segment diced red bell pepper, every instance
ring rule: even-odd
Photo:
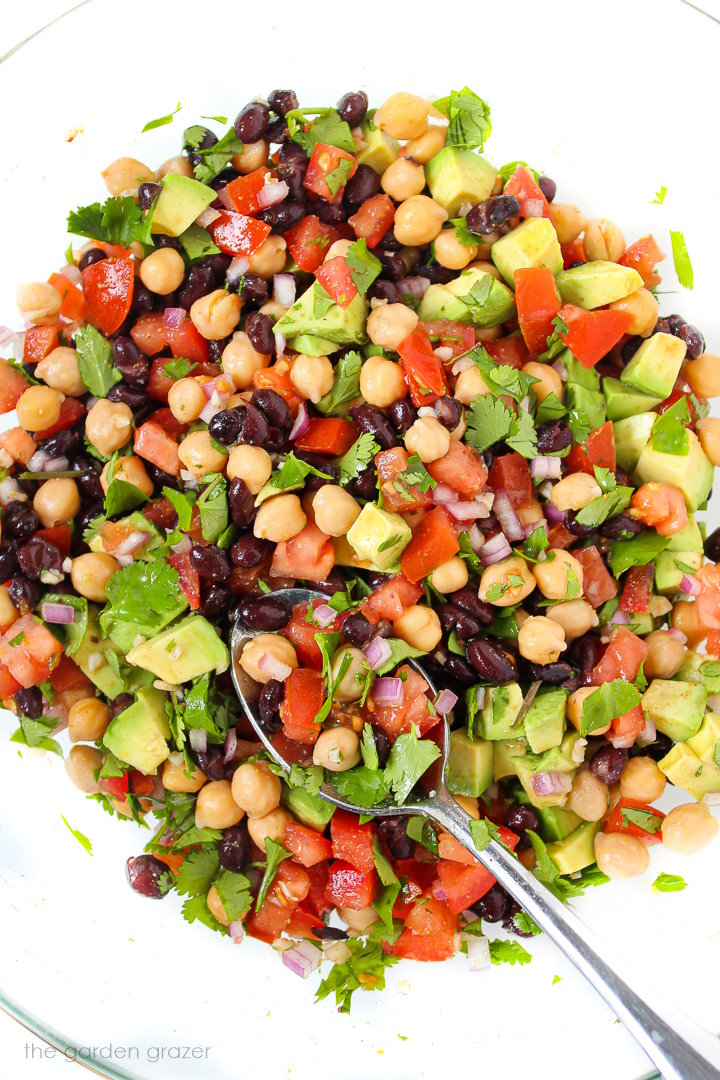
[[[648,804],[633,799],[621,798],[616,804],[605,825],[604,832],[609,833],[626,833],[649,843],[657,843],[662,842],[661,823],[665,816],[663,812]],[[623,810],[641,810],[641,815],[634,821],[623,816]],[[648,832],[639,822],[651,824],[656,831]],[[652,820],[659,817],[660,822]]]
[[[439,506],[427,512],[414,532],[411,540],[404,550],[401,557],[401,571],[410,582],[418,582],[460,550],[456,529],[450,516],[443,507]]]
[[[546,349],[547,338],[553,333],[553,321],[560,311],[561,304],[554,278],[551,270],[545,267],[534,267],[515,270],[515,294],[520,330],[530,352],[536,356]]]
[[[309,581],[327,581],[335,564],[334,546],[329,536],[321,531],[315,524],[308,522],[300,532],[290,539],[276,545],[269,574],[274,577],[297,578]]]
[[[304,434],[295,439],[295,447],[300,450],[332,457],[340,456],[346,453],[357,437],[357,430],[355,424],[351,421],[340,418],[329,417],[327,418],[311,418],[307,429]]]
[[[344,257],[338,256],[325,262],[315,270],[315,278],[331,298],[345,310],[350,305],[357,294],[357,288],[352,278],[350,270]]]
[[[422,329],[417,329],[398,345],[398,352],[401,358],[401,364],[413,403],[418,407],[429,405],[439,397],[445,396],[449,390],[442,362],[436,355],[426,333]]]
[[[374,869],[369,873],[364,873],[345,861],[335,860],[330,864],[328,884],[326,888],[326,896],[337,908],[348,908],[352,910],[359,910],[368,906],[373,902],[377,889],[377,876]]]
[[[65,397],[61,404],[58,418],[54,425],[40,432],[34,433],[34,438],[38,441],[43,441],[60,431],[69,429],[85,416],[87,411],[86,406],[76,398]]]
[[[626,627],[621,625],[616,628],[602,658],[592,671],[592,683],[598,686],[618,678],[631,683],[636,679],[641,666],[649,653],[649,648],[643,639],[636,635]]]
[[[549,205],[542,191],[527,168],[519,163],[514,172],[504,186],[503,194],[516,196],[520,203],[520,212],[518,216],[522,218],[535,217],[550,217]]]
[[[363,605],[366,616],[376,623],[383,618],[392,621],[399,619],[406,610],[417,603],[423,593],[422,586],[409,582],[401,573],[389,579],[371,593]],[[368,615],[368,610],[373,615]]]
[[[623,590],[619,603],[619,610],[628,613],[644,613],[648,611],[654,575],[654,569],[652,563],[645,566],[635,566],[630,568],[625,578]]]
[[[288,821],[285,827],[282,840],[283,845],[287,850],[292,852],[295,858],[305,867],[313,866],[318,863],[331,858],[333,854],[333,848],[331,842],[319,832],[302,825],[295,821]]]
[[[337,203],[341,201],[346,181],[357,171],[357,162],[351,154],[337,147],[318,142],[315,146],[305,176],[304,185],[306,189],[313,192],[327,201]],[[341,159],[350,162],[351,166],[346,173],[340,186],[335,188],[335,194],[328,185],[327,179],[337,168]]]
[[[60,310],[60,315],[70,321],[83,321],[86,317],[86,304],[83,292],[74,285],[63,273],[53,273],[49,279],[49,283],[61,293],[62,303]]]
[[[358,815],[339,809],[334,814],[330,823],[330,832],[333,857],[347,862],[364,874],[372,874],[375,866],[372,843],[374,830],[371,823],[360,824]]]
[[[591,432],[585,444],[573,446],[566,459],[569,472],[576,472],[581,471],[594,476],[594,466],[608,468],[614,473],[616,469],[616,453],[614,429],[612,421],[608,421],[599,428]]]
[[[105,335],[113,334],[122,324],[128,316],[132,302],[134,287],[134,263],[128,258],[108,258],[87,267],[82,272],[83,290],[89,317]]]
[[[315,215],[308,215],[292,228],[283,234],[287,244],[288,251],[300,270],[312,273],[321,265],[329,248],[337,237],[337,232],[333,227],[326,225]]]
[[[590,369],[611,351],[626,333],[632,321],[632,317],[628,312],[605,309],[587,311],[575,305],[570,304],[562,306],[560,317],[568,327],[568,331],[564,334],[564,342],[573,355],[584,368]]]
[[[235,256],[252,254],[264,243],[271,231],[271,226],[256,219],[234,211],[221,210],[218,218],[209,225],[208,229],[215,243],[223,252]]]
[[[314,744],[320,733],[320,725],[314,722],[325,698],[324,680],[321,674],[311,669],[298,668],[293,670],[285,683],[285,697],[280,707],[280,715],[283,722],[283,729],[287,738],[305,744]]]
[[[661,279],[654,269],[657,263],[662,261],[665,257],[652,235],[648,235],[630,245],[619,260],[619,264],[636,269],[643,279],[646,288],[652,288],[660,283]]]
[[[200,583],[199,576],[192,562],[189,552],[171,554],[169,558],[170,565],[178,572],[180,586],[189,604],[191,610],[197,610],[200,605]]]
[[[488,471],[481,453],[457,439],[452,439],[447,454],[426,466],[430,474],[438,483],[447,484],[461,495],[472,498],[483,490],[488,479]]]
[[[593,545],[573,552],[574,557],[580,562],[583,568],[583,594],[590,604],[596,609],[617,594],[618,588],[617,583],[607,569],[597,548]]]
[[[23,351],[23,362],[35,364],[42,360],[59,345],[58,330],[58,324],[48,326],[29,326],[25,332]]]
[[[505,491],[515,509],[529,507],[533,499],[533,492],[530,472],[527,460],[518,453],[514,452],[495,457],[488,476],[489,485],[494,492]]]
[[[256,215],[261,208],[258,198],[259,193],[263,188],[268,179],[272,174],[265,165],[248,174],[239,176],[226,185],[224,191],[234,210],[242,214],[251,216]]]
[[[378,194],[363,202],[355,214],[347,220],[353,229],[357,238],[364,238],[369,249],[375,248],[393,224],[395,213],[395,206],[387,194]]]

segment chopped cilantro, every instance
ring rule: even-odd
[[[527,951],[519,942],[497,939],[489,943],[491,964],[495,964],[508,963],[512,965],[517,964],[524,965],[531,962],[532,956]]]
[[[365,766],[371,770],[377,770],[379,767],[379,758],[373,730],[371,725],[366,722],[363,727],[361,743],[360,747],[363,761]]]
[[[286,850],[281,843],[265,836],[266,865],[255,905],[255,911],[258,912],[267,895],[281,862],[291,857],[292,853]]]
[[[566,415],[567,410],[557,397],[554,392],[547,395],[538,405],[535,418],[535,422],[538,427],[552,420],[560,418]]]
[[[173,358],[167,360],[163,366],[163,375],[167,378],[178,380],[185,378],[197,367],[197,363],[188,360],[184,358]]]
[[[487,818],[476,820],[471,818],[469,825],[473,841],[477,850],[482,851],[486,849],[491,841],[496,841],[508,851],[512,853],[510,848],[502,841],[498,826],[496,825]]]
[[[681,876],[668,874],[663,872],[659,874],[652,884],[652,889],[657,892],[678,892],[683,890],[687,887],[687,883]]]
[[[176,890],[181,895],[205,897],[218,872],[220,866],[217,848],[213,846],[191,851],[184,859],[177,872],[175,883]]]
[[[492,129],[489,106],[466,85],[461,91],[453,91],[447,96],[436,101],[434,105],[449,121],[446,139],[446,145],[482,150],[485,142],[489,138]]]
[[[606,727],[615,718],[624,715],[640,704],[641,696],[636,688],[621,679],[615,679],[603,684],[584,700],[582,707],[580,734],[585,737],[598,729]]]
[[[656,533],[648,530],[628,540],[612,541],[608,542],[610,568],[613,574],[617,578],[628,569],[636,565],[646,565],[668,546],[670,538],[660,536]]]
[[[249,880],[244,874],[222,869],[213,883],[218,894],[224,910],[228,919],[231,924],[238,920],[249,911],[252,905],[252,899]]]
[[[415,725],[411,725],[411,731],[399,736],[393,745],[384,773],[385,781],[391,789],[396,802],[401,805],[407,798],[414,785],[440,755],[440,748],[432,740],[420,740]]]
[[[363,808],[369,809],[386,801],[389,796],[389,792],[381,771],[364,765],[360,765],[347,771],[334,774],[332,778],[332,782],[339,793],[350,802]]]
[[[73,234],[128,248],[137,237],[143,226],[143,213],[131,195],[126,197],[110,197],[104,204],[96,203],[83,207],[69,213],[67,221],[68,231]]]
[[[653,204],[660,205],[664,202],[668,189],[666,185],[662,185],[657,192],[656,192],[652,201]]]
[[[406,488],[417,487],[420,492],[426,493],[436,487],[437,483],[430,474],[416,452],[409,457],[409,458],[403,471],[399,473],[394,484],[404,485]]]
[[[528,411],[519,408],[517,418],[513,420],[510,434],[505,440],[507,445],[526,459],[534,459],[537,455],[537,433],[531,416]]]
[[[189,262],[193,264],[215,254],[219,254],[221,249],[214,243],[208,231],[195,223],[192,223],[178,238]]]
[[[192,127],[184,132],[184,142],[192,147],[195,154],[201,159],[194,167],[195,178],[205,184],[210,184],[229,163],[232,157],[242,152],[243,146],[242,142],[238,139],[233,127],[229,128],[219,141],[205,149],[200,149],[199,144],[204,136],[206,130],[201,127]]]
[[[521,911],[512,916],[512,922],[515,928],[522,933],[529,934],[536,936],[542,933],[541,929],[532,917],[526,911]]]
[[[623,827],[627,829],[631,823],[643,831],[651,835],[655,835],[660,831],[663,819],[661,815],[653,813],[652,811],[628,806],[624,806],[621,810],[621,815]]]
[[[64,626],[64,651],[70,657],[74,656],[85,638],[88,626],[89,615],[88,602],[86,598],[69,594],[61,594],[47,593],[43,598],[43,603],[65,604],[74,608],[74,615],[73,622]],[[57,633],[59,627],[53,627],[53,632]]]
[[[333,108],[322,108],[320,109],[300,109],[290,110],[286,116],[290,138],[311,156],[317,143],[330,145],[354,154],[357,149],[349,126]]]
[[[467,426],[466,438],[469,444],[477,450],[482,452],[505,438],[510,432],[514,418],[511,412],[499,399],[489,394],[476,397],[465,415]]]
[[[91,394],[96,397],[106,397],[110,389],[123,378],[112,362],[112,344],[92,326],[88,324],[75,332],[73,340],[77,353],[78,366],[81,380]]]
[[[576,513],[575,517],[578,524],[587,527],[597,527],[608,519],[620,513],[629,506],[634,491],[632,487],[618,486],[592,500]]]
[[[313,289],[313,317],[316,319],[322,319],[327,313],[337,302],[331,297],[320,283],[316,282]]]
[[[362,363],[362,357],[357,351],[353,350],[341,358],[335,369],[333,386],[330,392],[320,399],[316,406],[320,412],[325,414],[346,415],[349,403],[360,396],[360,386],[359,382]]]
[[[684,395],[654,421],[652,432],[652,447],[654,451],[679,456],[688,456],[689,450],[688,427],[691,419],[687,399]]]
[[[350,938],[346,943],[351,955],[347,961],[334,964],[328,976],[321,982],[316,995],[318,1002],[333,993],[339,1012],[350,1013],[353,992],[359,989],[366,991],[381,990],[385,988],[385,970],[398,962],[398,958],[391,956],[383,950],[381,941],[372,933],[367,940],[359,938]]]
[[[309,474],[331,481],[331,477],[317,469],[308,463],[296,457],[293,452],[289,452],[283,460],[280,469],[273,473],[271,480],[273,487],[279,490],[284,490],[301,485]]]
[[[328,172],[325,178],[326,183],[332,197],[334,198],[347,182],[356,166],[356,162],[345,157],[341,157],[334,168]]]
[[[528,169],[537,182],[540,173],[531,166],[526,161],[520,160],[515,160],[502,166],[498,171],[504,187],[507,182],[514,173],[519,165]]]
[[[145,124],[141,131],[143,133],[172,123],[174,116],[181,110],[182,106],[179,101],[174,111],[161,117],[152,120]]]
[[[227,493],[227,482],[221,474],[205,474],[201,482],[205,485],[202,492],[197,499],[197,505],[200,515],[201,531],[203,539],[214,544],[229,526],[229,509]]]
[[[367,242],[363,237],[351,243],[345,257],[353,281],[359,294],[364,295],[374,281],[382,273],[382,265],[379,259],[368,250]]]
[[[670,234],[673,260],[675,269],[680,285],[685,288],[691,290],[693,289],[693,269],[683,233],[679,231],[670,230]]]
[[[93,856],[93,849],[91,841],[80,831],[71,827],[64,815],[61,815],[61,819],[75,839],[76,839],[89,855]]]
[[[101,627],[106,634],[122,629],[130,645],[137,634],[150,638],[156,634],[187,608],[187,601],[180,587],[178,572],[165,561],[158,559],[151,563],[135,562],[116,571],[109,580],[106,587],[108,601],[100,616]]]
[[[194,493],[182,493],[173,488],[163,487],[162,494],[171,504],[177,513],[179,529],[186,531],[190,528],[192,516],[192,509],[195,501],[194,497]]]

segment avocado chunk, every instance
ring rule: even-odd
[[[453,146],[447,146],[437,153],[425,166],[425,176],[432,198],[447,211],[450,218],[456,217],[463,203],[476,204],[485,200],[491,195],[497,174],[495,168],[473,151]]]
[[[368,165],[381,175],[399,156],[400,146],[398,141],[388,136],[378,128],[366,121],[361,125],[362,131],[362,137],[366,145],[357,155],[358,164]]]
[[[594,430],[602,426],[606,419],[606,401],[604,396],[600,391],[590,390],[576,383],[567,381],[564,399],[564,404],[569,411],[580,410],[587,414],[592,429]]]
[[[303,825],[321,831],[326,827],[333,815],[336,808],[330,803],[316,795],[311,794],[303,788],[297,787],[291,787],[284,783],[282,784],[281,802]]]
[[[619,380],[614,378],[607,377],[602,379],[602,388],[605,396],[608,419],[614,421],[621,420],[639,413],[647,412],[654,409],[663,399],[633,389]]]
[[[195,220],[217,197],[216,191],[192,178],[168,172],[162,182],[162,187],[154,207],[151,229],[153,234],[163,234],[177,237],[187,229]]]
[[[319,337],[311,334],[301,334],[296,337],[288,341],[288,347],[298,353],[311,356],[320,356],[329,355],[341,349],[341,345],[326,338]]]
[[[528,754],[514,758],[513,762],[516,768],[517,775],[532,805],[538,807],[564,805],[567,798],[567,793],[561,793],[545,795],[537,795],[532,783],[533,777],[545,772],[555,772],[574,773],[578,766],[563,750],[563,746],[551,748],[540,755]]]
[[[288,340],[304,335],[326,339],[337,344],[364,344],[367,340],[365,325],[369,303],[359,292],[345,309],[335,302],[322,314],[314,315],[315,302],[318,295],[316,288],[317,283],[313,283],[285,313],[276,323],[274,329],[276,333],[280,333]]]
[[[568,383],[577,384],[589,390],[600,391],[600,377],[597,371],[593,368],[586,369],[573,355],[568,348],[559,353],[557,361],[562,363],[567,372],[567,379]]]
[[[582,823],[582,819],[575,813],[567,808],[557,807],[538,807],[537,811],[540,822],[539,831],[541,838],[547,842],[560,841],[564,839],[577,829]]]
[[[666,549],[657,555],[655,561],[655,587],[657,592],[668,595],[679,590],[683,575],[688,572],[679,568],[677,564],[679,562],[692,568],[693,572],[699,570],[703,563],[703,553],[696,551],[671,551]]]
[[[401,516],[387,511],[371,503],[367,503],[354,523],[347,533],[347,540],[360,559],[368,560],[381,572],[385,571],[397,561],[412,537],[410,528]]]
[[[84,638],[73,658],[83,672],[104,695],[111,699],[125,692],[130,692],[153,681],[153,673],[137,668],[128,670],[126,676],[121,678],[105,659],[108,652],[113,652],[121,662],[125,659],[124,654],[116,644],[102,634],[98,620],[98,608],[94,605],[88,605],[88,627]]]
[[[492,245],[491,258],[509,286],[514,289],[514,271],[523,268],[548,267],[555,276],[563,270],[563,257],[554,227],[548,218],[529,218]]]
[[[563,874],[573,874],[596,862],[594,850],[594,839],[602,827],[602,822],[584,822],[564,839],[548,845],[548,853]]]
[[[170,750],[167,741],[171,735],[165,707],[166,695],[152,687],[145,687],[138,690],[133,703],[116,716],[110,723],[103,737],[103,743],[118,759],[145,774],[155,774],[159,765],[169,757]]]
[[[705,715],[701,726],[696,735],[687,740],[687,746],[703,761],[717,764],[716,758],[720,762],[720,714],[710,712]]]
[[[660,769],[674,785],[685,790],[699,801],[707,794],[713,792],[720,792],[720,768],[711,762],[702,761],[685,742],[679,742],[657,763]]]
[[[558,273],[556,279],[557,286],[565,303],[571,303],[589,310],[601,307],[621,299],[643,287],[643,279],[637,271],[610,261],[596,260]]]
[[[523,693],[518,683],[513,682],[504,685],[485,688],[485,701],[476,722],[483,738],[491,741],[500,740],[517,739],[524,735],[523,723],[513,726],[523,702]]]
[[[450,734],[447,774],[447,785],[451,793],[471,797],[477,797],[493,783],[493,743],[478,739],[471,740],[463,730],[457,729]]]
[[[630,614],[631,622],[627,625],[630,631],[638,636],[644,636],[652,632],[655,628],[653,616],[648,613],[636,612]]]
[[[686,354],[686,345],[682,340],[667,333],[657,333],[644,340],[621,374],[621,382],[643,393],[659,396],[662,401],[671,394]]]
[[[537,693],[525,716],[525,734],[533,754],[539,754],[561,744],[565,727],[565,710],[568,693],[560,688],[553,688]]]
[[[616,446],[617,462],[625,472],[632,473],[635,469],[642,453],[648,444],[654,424],[657,419],[657,414],[652,412],[647,412],[634,415],[615,422],[613,426]]]
[[[686,741],[698,732],[704,716],[707,691],[704,685],[676,680],[667,680],[653,679],[642,698],[642,707],[644,712],[653,719],[658,730],[677,742]]]
[[[720,694],[720,674],[712,673],[720,670],[720,664],[706,655],[700,654],[691,650],[687,650],[681,667],[674,677],[679,680],[704,685],[709,694]]]
[[[694,518],[690,515],[688,525],[681,530],[672,534],[666,550],[669,552],[675,551],[680,552],[694,551],[699,552],[703,552],[703,538],[698,525]]]
[[[424,294],[418,312],[419,318],[425,321],[433,321],[445,318],[454,321],[486,328],[498,325],[510,319],[517,313],[513,293],[503,284],[487,272],[473,268],[463,272],[459,277],[446,285],[432,284]],[[476,303],[474,294],[482,287],[486,287],[489,278],[489,291],[484,301]]]
[[[688,454],[683,456],[656,451],[651,438],[641,453],[635,467],[635,479],[640,484],[653,481],[667,484],[679,488],[683,493],[688,511],[694,512],[706,502],[714,480],[714,467],[705,454],[697,437],[692,430],[687,428]]]
[[[527,752],[527,741],[523,738],[515,738],[516,739],[494,741],[492,744],[493,748],[493,780],[497,781],[504,778],[518,775],[513,758],[524,756]]]
[[[194,614],[186,617],[166,630],[132,649],[127,656],[128,663],[143,667],[165,682],[172,684],[178,684],[190,681],[208,672],[223,673],[229,666],[228,650],[213,626],[202,616]]]

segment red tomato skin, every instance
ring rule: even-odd
[[[174,416],[169,408],[160,408],[151,414],[148,420],[162,428],[170,438],[177,442],[188,432],[190,425],[179,422]]]
[[[331,842],[321,834],[314,830],[290,820],[285,827],[282,843],[304,867],[309,867],[333,857],[333,850]]]
[[[418,601],[423,594],[422,586],[409,582],[401,573],[386,581],[367,598],[364,608],[369,610],[374,617],[370,619],[375,623],[384,618],[393,621],[401,617],[404,612]]]
[[[224,190],[234,210],[245,215],[256,215],[261,208],[257,197],[267,180],[272,175],[265,165],[248,174],[239,176],[226,185]]]
[[[520,202],[519,218],[536,217],[550,217],[550,209],[546,198],[530,172],[525,166],[518,164],[514,172],[504,186],[503,193],[507,195],[515,195]]]
[[[34,432],[34,438],[38,441],[42,441],[50,437],[60,431],[73,427],[86,414],[87,410],[85,405],[76,399],[71,397],[67,397],[61,402],[59,417],[55,424],[41,432]]]
[[[706,644],[706,650],[708,654],[716,657],[720,657],[720,631],[715,629],[708,632]]]
[[[645,524],[654,528],[662,536],[670,536],[686,527],[689,521],[683,493],[676,487],[660,483],[650,482],[643,485],[634,492],[631,501],[631,507],[634,515]]]
[[[530,353],[537,355],[545,351],[547,339],[553,332],[553,321],[560,311],[560,302],[552,271],[544,267],[522,268],[515,271],[515,294],[520,329]]]
[[[618,343],[627,332],[633,318],[628,312],[607,310],[587,311],[574,305],[565,305],[560,311],[560,317],[569,328],[564,337],[564,342],[574,356],[585,369],[591,369]]]
[[[128,258],[108,258],[87,267],[82,273],[83,290],[89,317],[106,336],[114,333],[123,323],[130,311],[134,288],[134,263]]]
[[[625,808],[630,808],[648,811],[652,814],[664,819],[665,814],[655,807],[636,800],[621,798],[617,803],[605,824],[604,831],[608,833],[626,833],[649,843],[662,843],[662,829],[653,834],[646,831],[631,821],[624,822],[621,811]]]
[[[321,862],[306,868],[310,883],[306,902],[308,907],[320,917],[333,909],[326,895],[326,889],[329,876],[329,863]]]
[[[62,303],[60,310],[60,315],[70,321],[84,321],[86,317],[86,303],[82,291],[75,286],[63,273],[53,273],[49,279],[49,283],[61,293]]]
[[[445,509],[439,506],[426,513],[401,556],[401,570],[409,581],[418,582],[436,568],[456,554],[460,549],[456,531],[450,516]]]
[[[357,171],[357,162],[351,154],[334,146],[318,142],[315,146],[306,173],[304,183],[305,188],[329,202],[338,203],[342,200],[344,185],[338,189],[333,196],[325,178],[337,167],[339,160],[344,159],[352,163],[352,167],[348,174],[347,180]]]
[[[310,418],[308,428],[304,434],[295,440],[295,448],[304,451],[334,457],[344,455],[357,438],[357,429],[355,424],[351,421],[340,418],[331,418]]]
[[[515,509],[529,507],[533,499],[533,492],[530,472],[527,460],[518,453],[513,452],[495,458],[491,467],[488,478],[489,485],[494,492],[505,491],[511,503]]]
[[[21,684],[14,677],[6,666],[0,663],[0,700],[5,701],[22,688]]]
[[[619,603],[619,610],[628,613],[644,613],[648,611],[654,574],[654,569],[651,563],[646,566],[635,566],[630,568],[626,575],[622,594]]]
[[[274,577],[301,578],[310,581],[327,581],[335,564],[335,553],[331,539],[314,524],[308,523],[301,532],[287,541],[277,544],[274,553],[270,573]]]
[[[326,896],[337,908],[344,907],[353,910],[359,910],[370,905],[374,900],[377,890],[377,876],[374,870],[367,874],[360,871],[355,867],[342,860],[335,860],[330,864],[328,884],[326,888]]]
[[[271,227],[264,222],[238,212],[221,210],[220,217],[211,223],[208,229],[215,243],[223,252],[235,256],[252,254],[264,243],[271,231]]]
[[[148,395],[155,400],[167,404],[169,391],[176,380],[164,375],[164,368],[168,361],[168,357],[160,356],[154,359],[151,365],[148,387]],[[219,365],[208,362],[198,362],[191,373],[193,377],[203,375],[213,377],[221,374],[221,369]]]
[[[333,857],[347,862],[362,873],[369,875],[374,871],[374,860],[372,843],[374,830],[371,823],[360,824],[357,815],[338,809],[330,820],[330,833]]]
[[[66,691],[81,688],[87,688],[89,694],[93,694],[93,684],[69,656],[63,655],[51,675],[50,682],[56,693],[62,693]]]
[[[611,722],[611,727],[614,738],[628,738],[634,743],[638,735],[645,729],[646,723],[646,719],[641,704],[621,716],[613,718]]]
[[[308,603],[294,606],[291,618],[281,632],[294,646],[301,666],[311,668],[317,671],[322,670],[323,662],[321,653],[314,636],[321,629],[311,622],[306,622],[306,617],[308,610]]]
[[[167,344],[170,348],[174,358],[183,358],[198,365],[190,371],[193,377],[208,373],[203,371],[201,366],[208,363],[209,357],[208,343],[188,317],[177,328],[168,328],[166,332]],[[213,364],[213,369],[220,373],[219,365]]]
[[[14,410],[18,400],[30,384],[23,376],[5,361],[1,359],[0,364],[0,414],[10,413]]]
[[[411,909],[405,919],[405,927],[417,934],[454,934],[457,927],[457,920],[446,904],[429,893],[420,901],[413,904]]]
[[[395,213],[395,207],[389,196],[383,193],[376,195],[362,203],[358,210],[348,221],[358,239],[364,238],[369,249],[375,248],[393,224]]]
[[[199,577],[192,563],[189,552],[171,554],[169,558],[170,565],[176,570],[179,576],[179,584],[189,604],[191,610],[197,610],[200,605],[200,584]]]
[[[435,481],[447,484],[460,494],[471,498],[484,490],[488,479],[488,471],[481,454],[457,439],[452,439],[447,455],[429,464],[427,468]]]
[[[643,279],[646,288],[652,288],[660,283],[661,279],[654,269],[657,263],[663,261],[665,257],[651,234],[632,243],[619,260],[619,264],[636,269]]]
[[[584,263],[588,261],[584,251],[583,239],[579,238],[569,243],[561,245],[561,249],[564,269],[567,269],[574,264],[579,262]]]
[[[20,617],[0,638],[0,662],[25,689],[48,680],[62,653],[62,645],[47,628],[29,614]]]
[[[446,895],[445,902],[452,913],[457,914],[470,907],[489,891],[497,881],[485,867],[478,863],[468,866],[452,861],[441,860],[437,863],[437,873]]]
[[[325,695],[324,679],[318,672],[310,669],[298,668],[292,671],[286,682],[285,698],[280,707],[280,713],[286,737],[300,743],[314,745],[320,733],[320,725],[315,723],[315,717],[321,708]]]
[[[70,554],[72,531],[69,525],[63,524],[55,526],[43,528],[36,531],[35,536],[40,536],[59,549],[62,554],[66,556]]]
[[[618,678],[628,682],[633,682],[637,676],[643,662],[649,653],[649,647],[642,639],[623,626],[619,626],[614,631],[610,642],[600,662],[592,669],[592,684],[600,685]]]
[[[150,462],[170,475],[179,476],[180,468],[180,462],[178,454],[178,444],[156,423],[152,421],[147,421],[135,430],[133,444],[134,452],[140,457]]]
[[[418,407],[429,405],[439,397],[445,396],[448,390],[447,381],[442,363],[435,354],[428,337],[422,330],[416,329],[398,345],[398,352],[401,358],[401,364],[412,402]]]
[[[406,469],[410,454],[402,447],[397,447],[377,453],[375,457],[375,465],[381,484],[383,504],[387,510],[397,513],[413,513],[432,504],[432,498],[429,492],[422,492],[417,485],[409,487],[402,481],[398,481],[408,497],[406,497],[397,490],[394,485],[399,475]]]
[[[373,713],[373,721],[385,730],[389,737],[393,741],[401,734],[411,730],[412,725],[416,726],[421,737],[438,722],[437,714],[433,715],[428,709],[428,699],[426,695],[428,684],[415,670],[405,665],[399,669],[398,677],[404,677],[402,706],[375,706]]]
[[[427,935],[421,934],[416,934],[409,930],[404,930],[394,945],[383,941],[383,948],[386,953],[400,958],[424,962],[439,962],[449,959],[456,950],[456,940],[453,934],[444,933]]]
[[[167,330],[164,326],[164,314],[160,312],[155,313],[151,312],[141,315],[130,332],[130,337],[146,356],[154,356],[168,346]]]
[[[575,550],[573,554],[583,567],[583,592],[585,597],[593,607],[597,608],[617,594],[618,585],[605,566],[597,548],[593,545],[586,548]]]
[[[590,475],[594,475],[594,466],[608,468],[614,473],[617,466],[614,430],[612,422],[608,421],[595,431],[591,432],[585,444],[573,446],[566,459],[569,472],[575,472],[582,471]]]
[[[552,525],[549,529],[547,534],[550,548],[560,548],[567,550],[573,546],[577,541],[577,537],[566,529],[563,523],[559,522]]]
[[[344,257],[338,256],[325,262],[315,270],[315,278],[329,296],[344,309],[348,308],[357,294],[357,288],[352,278],[350,270]]]
[[[283,234],[286,241],[288,250],[292,258],[301,270],[312,273],[321,265],[328,250],[334,240],[338,238],[335,229],[322,223],[316,215],[308,215],[292,228]]]
[[[253,379],[253,385],[255,389],[273,389],[285,399],[292,414],[296,413],[303,400],[298,394],[289,376],[289,366],[282,369],[279,363],[272,367],[261,369],[255,372]]]
[[[49,326],[29,326],[25,332],[25,337],[23,349],[23,362],[36,364],[43,359],[58,346],[59,342],[57,324]]]
[[[520,333],[516,333],[485,344],[486,350],[495,362],[519,369],[532,358]]]
[[[0,434],[0,446],[17,462],[27,465],[37,449],[37,443],[23,428],[17,427],[8,430]]]

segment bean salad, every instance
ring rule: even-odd
[[[472,968],[531,960],[522,942],[540,928],[453,837],[402,808],[441,753],[435,740],[441,718],[450,720],[448,787],[470,816],[477,847],[498,839],[565,902],[594,885],[647,873],[654,843],[681,855],[704,848],[719,830],[710,808],[720,797],[720,529],[708,536],[702,518],[720,459],[720,420],[709,416],[708,398],[720,395],[720,358],[706,352],[703,335],[678,314],[661,316],[656,295],[663,252],[651,234],[627,243],[619,225],[557,200],[556,182],[520,160],[496,168],[483,153],[492,125],[488,104],[466,87],[434,102],[400,91],[372,110],[364,91],[347,92],[334,107],[302,108],[292,89],[247,103],[222,136],[200,123],[185,129],[180,153],[156,168],[123,156],[102,172],[109,198],[69,213],[66,266],[16,292],[24,331],[1,330],[0,410],[17,418],[0,436],[0,700],[17,718],[14,742],[63,754],[73,784],[115,816],[151,826],[145,850],[127,859],[128,883],[143,897],[182,896],[182,914],[239,944],[251,936],[272,946],[289,970],[305,978],[328,961],[318,993],[348,1011],[354,990],[383,989],[386,969],[403,958],[437,962],[465,952]],[[258,687],[261,722],[292,770],[280,770],[258,741],[233,692],[228,644],[236,620],[253,631],[239,664]],[[337,810],[317,795],[327,780],[366,814]],[[290,607],[278,592],[294,585],[312,587],[322,598]],[[689,798],[666,814],[655,805],[670,782]],[[659,875],[655,888],[681,888],[682,878]],[[372,807],[391,801],[394,816],[373,818]],[[411,663],[416,658],[440,690],[435,693]]]

